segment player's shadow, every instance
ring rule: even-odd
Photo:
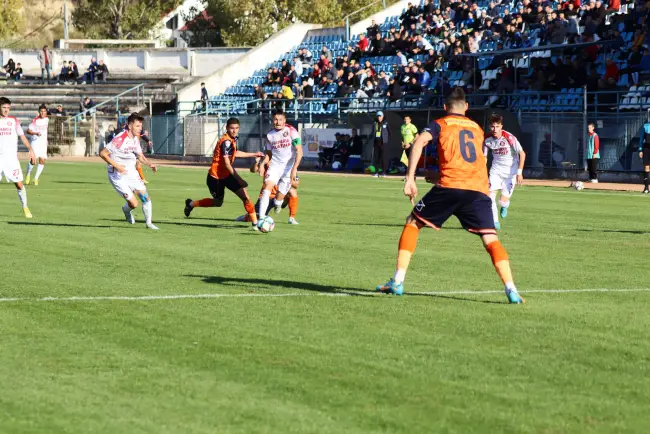
[[[158,220],[154,223],[162,225],[171,225],[191,227],[195,227],[215,229],[235,229],[239,228],[241,229],[245,229],[248,227],[244,225],[228,224],[214,224],[214,225],[198,223],[196,224],[183,222]],[[102,219],[105,221],[118,222],[122,223],[126,221],[123,219]],[[232,220],[223,220],[228,221],[232,222]]]
[[[577,229],[577,231],[583,232],[587,232],[610,233],[614,233],[633,234],[637,235],[650,234],[650,231],[636,230],[623,230],[603,229]]]
[[[481,300],[463,297],[448,295],[438,294],[416,293],[407,293],[404,295],[413,296],[423,296],[450,300],[468,302],[487,304],[499,304],[497,305],[509,304],[506,302],[502,302],[490,300]]]
[[[76,227],[99,228],[107,228],[111,229],[116,228],[125,228],[120,226],[98,225],[72,224],[66,223],[53,223],[33,222],[11,221],[7,221],[6,223],[11,225],[34,226],[40,226],[63,227]]]
[[[353,296],[357,296],[374,297],[377,292],[366,289],[345,287],[337,287],[321,285],[315,283],[285,280],[246,278],[231,278],[219,276],[191,275],[186,275],[183,277],[199,278],[205,283],[222,285],[227,286],[271,286],[285,288],[291,288],[301,290],[311,291],[330,294],[343,294]]]
[[[62,184],[83,184],[102,185],[106,183],[101,182],[97,182],[77,181],[53,181],[53,183]]]

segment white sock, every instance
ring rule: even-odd
[[[259,218],[260,220],[266,216],[266,211],[268,207],[270,199],[270,196],[271,192],[267,189],[263,190],[262,195],[260,199],[259,214]]]
[[[23,185],[22,189],[17,190],[17,191],[22,207],[25,208],[27,207],[27,193],[25,188]]]
[[[126,202],[123,206],[122,208],[124,212],[124,213],[131,212],[131,209],[128,202]]]
[[[148,225],[152,223],[152,204],[151,200],[146,201],[148,202],[142,204],[142,208],[145,218],[146,224]]]
[[[505,289],[512,291],[517,292],[516,286],[515,286],[514,282],[510,281],[505,283]]]
[[[398,269],[395,273],[394,278],[393,280],[398,284],[403,282],[405,278],[406,270],[404,269]]]
[[[281,207],[284,201],[284,199],[280,200],[279,201],[276,197],[276,199],[274,199],[274,206],[277,207]]]
[[[27,169],[27,175],[29,176],[31,173],[33,169],[34,165],[31,164],[31,162],[28,162]]]
[[[497,192],[493,191],[494,192],[490,192],[490,196],[492,203],[492,207],[493,219],[496,224],[499,221],[498,218],[498,211],[496,202],[496,198]]]
[[[35,176],[35,179],[38,180],[44,168],[44,165],[42,164],[38,164]]]

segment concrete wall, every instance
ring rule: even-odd
[[[209,76],[192,82],[178,92],[178,102],[196,101],[200,96],[200,83],[204,81],[210,95],[214,95],[222,93],[230,86],[235,84],[239,80],[250,76],[257,70],[266,68],[267,64],[279,58],[294,47],[299,45],[310,30],[322,28],[321,25],[298,23],[290,26],[275,34],[264,43],[252,49],[245,55],[235,61],[220,68]]]
[[[408,0],[402,0],[373,15],[350,26],[350,36],[358,35],[361,33],[365,33],[367,28],[370,26],[373,19],[379,24],[382,24],[387,17],[394,16],[399,16],[407,6],[409,2],[419,5],[420,1]]]
[[[166,73],[185,74],[200,77],[209,75],[226,65],[230,64],[249,52],[251,48],[207,48],[185,49],[112,49],[53,50],[53,66],[57,74],[60,70],[62,61],[74,61],[78,66],[81,73],[86,69],[90,62],[91,57],[104,60],[110,71],[124,73],[134,72],[141,73]],[[40,64],[38,60],[39,50],[26,50],[0,49],[0,64],[5,65],[11,57],[16,63],[21,63],[23,69],[27,75],[40,75]]]

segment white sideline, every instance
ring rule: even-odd
[[[241,297],[309,297],[313,296],[342,297],[358,294],[367,294],[359,291],[350,290],[346,292],[318,293],[270,293],[194,294],[128,296],[83,296],[61,297],[12,297],[0,298],[0,303],[19,302],[85,302],[108,301],[146,301],[169,300],[198,299],[232,298]],[[591,289],[555,289],[521,290],[522,295],[537,293],[548,293],[552,294],[567,293],[586,293],[609,292],[615,293],[626,292],[650,292],[650,288],[611,289],[605,288],[595,288]],[[502,290],[477,291],[469,290],[460,290],[458,291],[444,291],[422,292],[405,293],[405,295],[438,295],[443,296],[466,295],[485,295],[504,294]]]

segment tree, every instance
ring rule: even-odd
[[[186,23],[185,30],[181,32],[181,36],[189,47],[217,47],[224,46],[224,42],[219,28],[211,16],[208,15],[206,11],[191,7],[187,14],[183,13],[183,18]]]
[[[14,39],[23,33],[23,19],[19,12],[23,5],[23,2],[19,0],[0,0],[0,40]]]
[[[72,16],[72,22],[75,27],[86,34],[90,38],[128,39],[147,39],[150,31],[154,28],[164,15],[178,6],[182,0],[72,0],[75,6]]]

